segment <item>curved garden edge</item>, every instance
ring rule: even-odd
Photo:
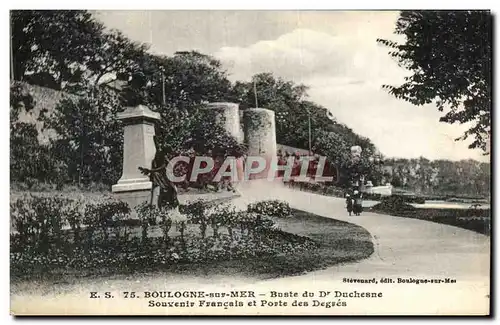
[[[272,217],[279,229],[286,234],[308,238],[318,244],[314,251],[300,251],[289,254],[241,260],[216,262],[202,265],[197,271],[189,270],[194,275],[202,275],[217,274],[231,276],[242,276],[260,280],[264,280],[283,277],[300,275],[305,273],[325,269],[343,263],[356,262],[370,257],[375,250],[371,234],[364,228],[356,224],[318,215],[293,208],[292,216],[285,219]]]
[[[293,237],[304,238],[315,242],[317,246],[313,249],[304,250],[292,248],[289,252],[275,256],[217,261],[206,263],[180,264],[170,266],[165,269],[149,270],[126,274],[116,274],[92,275],[84,277],[73,274],[58,275],[37,280],[39,286],[59,284],[68,285],[90,281],[99,277],[101,281],[107,278],[126,278],[138,276],[172,276],[181,275],[185,277],[200,277],[204,278],[208,276],[246,279],[250,281],[266,280],[290,276],[300,275],[308,272],[320,270],[343,263],[354,262],[370,257],[374,252],[374,247],[371,234],[363,227],[350,223],[294,209],[291,216],[287,218],[272,217],[278,228],[280,233],[284,238],[289,237],[293,241]],[[27,280],[20,278],[13,282],[13,291],[21,292],[33,279]]]

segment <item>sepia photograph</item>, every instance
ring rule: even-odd
[[[10,314],[14,316],[354,316],[491,316],[491,142],[493,18],[490,10],[56,10],[13,9],[9,11],[10,121]]]

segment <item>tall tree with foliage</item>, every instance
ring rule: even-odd
[[[92,96],[83,96],[76,99],[67,98],[62,100],[53,111],[43,116],[44,126],[55,131],[58,137],[51,140],[51,147],[53,154],[67,166],[67,178],[74,182],[82,185],[97,182],[107,184],[113,184],[117,182],[121,174],[123,140],[121,122],[116,118],[116,114],[122,110],[117,94],[105,89],[101,89]]]
[[[396,187],[424,194],[449,195],[461,195],[488,196],[490,192],[490,164],[471,160],[452,161],[448,160],[429,160],[421,157],[417,159],[385,159],[385,167],[391,171],[386,175],[386,180]]]
[[[131,105],[144,104],[161,114],[161,118],[157,130],[158,146],[170,152],[180,153],[195,145],[200,151],[202,147],[208,148],[215,145],[214,141],[222,141],[231,146],[235,145],[232,140],[210,139],[207,134],[200,136],[210,129],[211,133],[217,126],[207,126],[201,109],[206,103],[227,100],[231,88],[231,84],[227,77],[227,73],[222,67],[221,62],[210,56],[193,51],[176,53],[171,57],[154,55],[146,53],[141,57],[136,68],[122,94],[123,105]]]
[[[95,52],[95,42],[103,32],[104,26],[93,18],[90,12],[83,10],[13,10],[11,13],[10,26],[11,24],[12,68],[15,80],[24,81],[56,89],[63,89],[67,83],[72,84],[80,82],[84,74],[89,58],[93,57]]]
[[[401,66],[413,72],[401,86],[384,86],[392,95],[416,105],[421,105],[435,103],[439,111],[448,111],[440,120],[447,123],[473,123],[472,127],[456,140],[464,140],[472,136],[474,139],[469,148],[480,148],[488,153],[488,145],[491,133],[491,92],[492,16],[489,11],[402,11],[396,24],[395,33],[405,37],[404,44],[379,38],[378,42],[385,45],[391,49],[390,55],[396,59]]]
[[[337,133],[346,141],[347,145],[359,145],[365,148],[372,148],[373,144],[367,139],[359,136],[346,126],[336,121],[333,115],[327,108],[308,100],[307,86],[289,81],[276,77],[270,73],[261,73],[253,76],[251,82],[237,82],[233,85],[230,100],[239,103],[242,110],[256,105],[254,90],[255,85],[258,106],[273,110],[276,115],[276,127],[277,139],[280,144],[288,145],[305,149],[308,148],[308,119],[311,115],[312,143],[320,135],[320,131],[324,131]]]

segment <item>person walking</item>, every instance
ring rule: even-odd
[[[353,210],[353,200],[349,194],[346,194],[346,208],[349,215],[350,217]]]
[[[358,216],[361,214],[362,210],[362,195],[358,190],[354,191],[354,198],[353,207],[353,211],[356,216]]]

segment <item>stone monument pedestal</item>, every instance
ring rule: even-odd
[[[150,202],[152,184],[148,176],[142,175],[138,168],[140,167],[151,168],[152,161],[156,153],[156,149],[154,140],[155,132],[155,123],[161,119],[159,113],[153,112],[146,106],[141,105],[134,107],[128,107],[125,111],[118,114],[118,119],[123,121],[124,127],[123,169],[122,176],[118,182],[112,186],[112,191],[117,198],[129,204],[134,215],[133,208],[144,202]]]

